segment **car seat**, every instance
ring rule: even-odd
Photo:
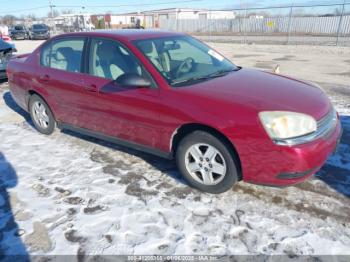
[[[96,61],[94,71],[94,75],[105,78],[115,80],[121,75],[128,71],[128,67],[124,60],[123,56],[117,48],[117,45],[112,42],[106,41],[98,44],[96,51]]]

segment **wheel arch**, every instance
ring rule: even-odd
[[[171,150],[172,154],[175,156],[177,148],[181,140],[186,136],[191,133],[195,131],[203,131],[207,132],[216,137],[224,143],[229,149],[231,153],[237,160],[239,180],[242,180],[243,176],[242,171],[242,167],[240,158],[238,153],[235,147],[232,143],[223,133],[216,129],[210,126],[204,124],[194,123],[188,123],[181,126],[175,130],[172,136],[171,143],[170,142]]]
[[[42,99],[43,99],[45,103],[46,103],[50,110],[55,120],[57,120],[55,116],[55,112],[52,109],[52,108],[45,98],[44,99],[43,95],[36,91],[31,89],[32,90],[28,90],[27,93],[28,98],[27,101],[27,105],[28,113],[30,109],[29,108],[30,97],[33,95],[37,95],[38,96]]]

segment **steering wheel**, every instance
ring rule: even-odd
[[[175,74],[177,78],[181,76],[179,75],[190,72],[193,67],[194,63],[195,62],[193,58],[189,57],[185,59],[179,66],[176,72],[176,74]]]

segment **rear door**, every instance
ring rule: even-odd
[[[53,101],[55,109],[55,116],[58,121],[67,123],[81,127],[86,127],[86,123],[89,119],[85,109],[92,103],[94,98],[90,93],[85,90],[83,83],[83,55],[87,40],[85,37],[65,37],[63,38],[55,39],[42,48],[41,52],[40,61],[41,67],[37,77],[37,81],[41,87],[47,92],[50,98],[50,101]]]

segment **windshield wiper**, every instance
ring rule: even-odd
[[[226,69],[220,70],[211,74],[210,74],[206,76],[197,77],[193,77],[188,79],[183,80],[175,81],[170,84],[174,85],[181,84],[190,82],[194,82],[199,81],[211,79],[219,77],[224,76],[231,72],[240,70],[241,68],[242,67],[238,67],[234,69]]]

